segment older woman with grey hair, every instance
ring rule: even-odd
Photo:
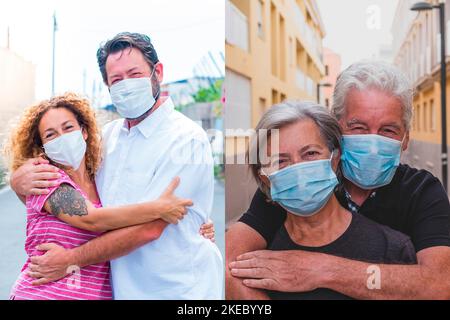
[[[248,152],[248,159],[257,159],[249,165],[259,187],[267,197],[287,211],[286,219],[269,246],[268,250],[302,250],[318,252],[376,263],[416,263],[415,250],[409,238],[403,234],[374,222],[357,213],[351,213],[340,204],[334,193],[339,183],[339,166],[341,151],[341,130],[339,124],[324,107],[309,102],[285,102],[272,107],[263,115],[256,128],[256,134],[250,145]],[[267,291],[271,299],[347,299],[351,298],[336,291],[324,288],[317,288],[307,292],[287,292]],[[265,140],[262,134],[266,132],[268,136]],[[267,151],[266,158],[263,151]]]

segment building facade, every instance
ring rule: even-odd
[[[0,47],[0,143],[3,143],[13,123],[27,106],[33,103],[35,99],[35,66],[30,62],[25,60],[20,56],[9,49]]]
[[[341,59],[340,55],[328,48],[324,48],[324,54],[325,76],[321,83],[329,85],[321,88],[320,93],[320,103],[327,107],[329,109],[331,108],[333,101],[333,93],[337,78],[341,71]]]
[[[400,0],[396,12],[392,28],[393,42],[394,63],[404,71],[414,84],[415,94],[413,105],[414,116],[410,132],[410,143],[407,151],[403,153],[402,161],[414,167],[426,169],[439,178],[442,176],[441,163],[441,115],[440,82],[440,44],[439,11],[434,9],[417,13],[409,10],[416,1],[412,0]],[[446,33],[447,69],[450,50],[450,1],[446,0]],[[447,75],[447,118],[445,122],[449,123],[450,116],[448,110],[450,102],[450,82]],[[427,1],[436,4],[440,1]],[[447,132],[447,142],[450,136]]]
[[[35,101],[35,66],[30,62],[23,59],[23,58],[7,48],[0,47],[0,146],[3,146],[10,133],[11,129],[17,121],[23,110]],[[5,166],[4,159],[0,156],[0,188],[4,185]]]
[[[240,163],[237,159],[242,159],[248,142],[249,129],[254,128],[262,115],[270,106],[286,99],[294,99],[317,100],[318,85],[325,74],[322,43],[325,31],[315,0],[226,0],[226,52],[225,105],[226,167],[226,202],[227,221],[232,221],[246,209],[256,187],[248,172],[246,165]]]

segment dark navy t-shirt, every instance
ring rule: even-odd
[[[388,227],[381,225],[370,220],[357,213],[354,213],[350,224],[346,231],[337,239],[331,243],[320,247],[308,247],[297,244],[292,240],[283,224],[275,234],[273,240],[267,249],[274,250],[301,250],[324,253],[332,255],[370,263],[405,264],[417,264],[415,251],[414,247],[409,237]],[[309,292],[284,292],[266,291],[271,299],[294,300],[305,300],[320,299],[324,300],[333,299],[352,299],[352,298],[327,288],[319,288]]]

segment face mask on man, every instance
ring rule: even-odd
[[[342,140],[342,167],[343,175],[350,181],[361,188],[368,190],[378,188],[386,185],[390,183],[400,162],[401,148],[403,140],[400,141],[374,134],[365,134],[361,135],[343,135]]]
[[[121,116],[128,119],[134,119],[141,116],[152,108],[156,102],[155,97],[160,92],[153,93],[152,81],[151,81],[155,68],[149,77],[124,79],[110,87],[110,94],[112,102]]]
[[[48,142],[43,145],[46,155],[53,161],[62,165],[72,167],[75,171],[79,168],[86,151],[86,142],[82,134],[81,130],[77,130],[62,135]]]
[[[275,172],[269,175],[271,194],[271,198],[288,211],[296,215],[304,217],[311,216],[318,212],[325,206],[332,194],[338,182],[337,178],[331,164],[332,155],[329,159],[312,161],[295,164]]]

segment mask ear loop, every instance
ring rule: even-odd
[[[150,76],[151,81],[152,83],[152,79],[156,69],[156,67],[160,62],[158,61],[155,65],[154,63],[153,69]],[[159,88],[158,92],[154,95],[154,99],[157,100],[159,98],[161,91],[161,86],[159,86]],[[152,86],[152,92],[153,90],[153,84]],[[156,80],[158,81],[157,78]],[[152,93],[153,95],[153,92]]]
[[[264,171],[262,167],[259,169],[259,174],[266,177],[269,177],[269,175],[267,175]]]

